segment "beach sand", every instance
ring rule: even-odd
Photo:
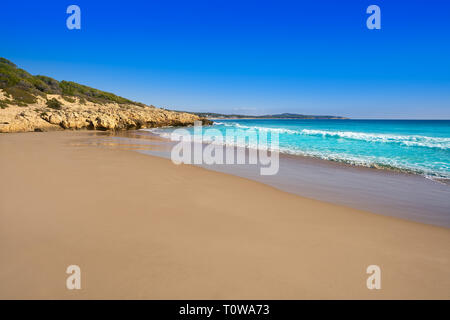
[[[171,161],[117,148],[103,148],[83,143],[97,133],[87,132],[10,133],[0,135],[0,299],[11,299],[284,299],[450,299],[450,229],[401,220],[293,195],[263,184],[242,178],[187,165],[175,166]],[[66,290],[66,268],[70,265],[79,265],[81,269],[82,290]],[[381,266],[381,290],[368,290],[366,286],[366,268],[370,265]]]

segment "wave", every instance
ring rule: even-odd
[[[433,180],[437,179],[437,181],[450,179],[450,167],[445,163],[441,163],[441,168],[429,167],[423,163],[413,163],[397,158],[391,158],[378,156],[360,155],[354,155],[343,152],[338,152],[311,150],[306,150],[299,147],[292,146],[280,146],[276,148],[271,148],[256,144],[249,141],[223,140],[217,140],[213,137],[204,135],[203,138],[203,143],[210,143],[233,147],[265,150],[287,154],[310,157],[352,165],[380,169],[384,169],[407,173],[418,174]],[[393,142],[417,142],[428,141],[443,143],[446,138],[436,138],[420,136],[399,136],[339,131],[328,131],[304,129],[299,131],[279,128],[251,127],[238,124],[232,126],[237,127],[291,134],[316,135],[330,135],[335,137],[368,141]],[[152,129],[144,129],[160,136],[164,138],[171,139],[171,132],[160,128],[154,128]],[[231,126],[228,122],[225,126]],[[419,141],[419,137],[424,140]]]
[[[245,129],[252,129],[264,132],[271,132],[281,134],[283,134],[317,136],[328,137],[379,143],[394,143],[409,147],[418,147],[435,148],[443,150],[450,150],[450,138],[432,137],[416,135],[400,135],[382,134],[347,131],[338,131],[318,130],[308,129],[296,130],[281,128],[274,128],[254,126],[247,126],[236,123],[217,123],[215,124]]]
[[[356,140],[360,140],[369,142],[398,143],[408,146],[414,146],[444,149],[450,149],[450,138],[444,138],[413,135],[397,135],[383,134],[369,133],[345,131],[334,131],[314,130],[304,129],[300,132],[304,134],[310,135],[335,137]]]
[[[343,153],[323,153],[314,151],[292,150],[285,150],[284,152],[289,154],[298,155],[317,158],[330,161],[352,165],[378,169],[382,169],[396,171],[406,173],[422,175],[423,176],[430,179],[450,179],[450,175],[448,170],[439,170],[427,167],[421,164],[415,164],[402,161],[399,159],[380,157],[362,156],[360,155],[356,156]]]

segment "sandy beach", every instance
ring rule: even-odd
[[[187,165],[176,166],[169,160],[117,148],[103,148],[86,144],[86,140],[103,133],[60,132],[0,134],[0,299],[450,299],[450,229],[393,218],[293,195],[255,181]],[[66,290],[66,267],[74,264],[80,266],[82,274],[82,290]],[[382,290],[368,290],[366,286],[366,267],[373,264],[381,267]]]

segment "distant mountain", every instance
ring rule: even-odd
[[[194,114],[204,118],[213,119],[347,119],[349,118],[339,116],[323,115],[307,115],[291,113],[287,113],[257,116],[253,115],[227,114],[214,113],[202,112],[197,112],[181,111],[184,112]]]

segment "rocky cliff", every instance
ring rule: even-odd
[[[0,132],[17,132],[74,129],[109,130],[135,129],[165,126],[179,126],[190,125],[199,120],[206,124],[210,124],[210,121],[189,113],[169,111],[150,106],[121,97],[117,95],[70,81],[58,81],[47,76],[39,75],[32,75],[5,58],[0,57]]]
[[[24,106],[15,105],[12,99],[10,99],[0,89],[0,102],[6,103],[8,107],[0,109],[0,133],[13,132],[42,131],[73,129],[108,130],[118,130],[148,128],[164,126],[180,126],[191,125],[196,121],[202,121],[204,125],[212,122],[192,114],[170,111],[149,106],[129,104],[107,103],[100,104],[87,101],[83,101],[79,98],[72,98],[71,102],[67,101],[60,95],[49,95],[45,98],[38,96],[35,103]],[[48,103],[49,100],[54,104]]]

